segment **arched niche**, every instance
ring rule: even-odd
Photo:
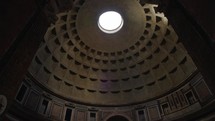
[[[111,116],[111,117],[106,120],[108,121],[130,121],[128,119],[123,116],[119,115],[114,115],[116,116]]]

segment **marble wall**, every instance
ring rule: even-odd
[[[24,80],[17,95],[15,99],[20,105],[24,109],[26,108],[47,118],[48,119],[56,121],[104,121],[108,120],[112,116],[118,115],[126,117],[130,121],[156,121],[160,120],[167,121],[178,119],[200,110],[201,110],[204,105],[213,100],[213,95],[204,80],[200,73],[198,73],[185,84],[176,90],[172,91],[168,94],[154,100],[139,104],[120,107],[107,107],[97,106],[83,105],[68,101],[58,97],[45,91],[39,86],[35,84],[33,80],[28,77]],[[18,93],[22,90],[22,94]]]

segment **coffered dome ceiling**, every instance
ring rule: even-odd
[[[102,105],[124,105],[146,101],[166,93],[183,83],[196,69],[196,67],[180,41],[177,35],[166,18],[163,13],[156,12],[157,5],[147,4],[142,6],[136,0],[87,0],[85,1],[79,1],[73,5],[73,9],[58,14],[58,20],[48,28],[43,41],[35,56],[29,69],[30,74],[40,83],[48,89],[56,94],[64,97],[70,100],[89,104]],[[116,11],[121,14],[125,24],[119,32],[112,34],[108,34],[101,31],[98,26],[98,19],[101,14],[109,10]]]

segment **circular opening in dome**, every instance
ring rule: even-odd
[[[124,22],[123,21],[123,20],[121,16],[118,12],[112,11],[108,11],[103,13],[102,13],[99,18],[98,22],[98,26],[100,29],[102,31],[109,34],[115,33],[119,31],[122,27]]]

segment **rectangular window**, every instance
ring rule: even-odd
[[[26,85],[22,84],[21,87],[18,92],[16,98],[17,101],[22,102],[23,101],[25,96],[27,92],[27,88],[28,89]]]
[[[190,105],[195,103],[196,101],[196,100],[194,96],[192,91],[188,91],[185,95],[185,96],[187,99]]]
[[[96,121],[96,113],[92,112],[90,112],[90,121]]]
[[[48,109],[49,101],[45,99],[44,98],[40,107],[39,112],[40,113],[45,115]]]
[[[170,113],[169,104],[167,103],[163,103],[161,106],[164,114],[169,114]]]
[[[146,121],[145,116],[144,110],[139,110],[138,113],[139,121]]]
[[[67,108],[66,111],[65,119],[63,120],[67,121],[71,121],[72,115],[72,109]]]

